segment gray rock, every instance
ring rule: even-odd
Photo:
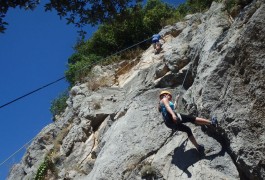
[[[264,163],[265,155],[265,111],[264,107],[265,87],[264,79],[265,75],[264,47],[265,37],[265,1],[248,1],[248,4],[232,22],[223,4],[213,2],[212,6],[207,12],[186,16],[184,21],[164,28],[160,33],[169,39],[163,45],[163,50],[160,54],[154,55],[151,45],[142,55],[131,62],[125,62],[104,67],[98,66],[94,68],[94,73],[102,76],[97,79],[115,76],[115,80],[111,79],[109,84],[96,88],[92,91],[89,87],[89,82],[77,85],[71,89],[65,112],[56,118],[56,122],[44,128],[29,147],[21,162],[12,168],[8,179],[33,179],[42,160],[53,151],[52,160],[57,170],[57,179],[127,179],[131,180],[150,179],[251,179],[265,179]],[[187,134],[180,132],[173,132],[164,125],[162,118],[157,109],[159,92],[163,89],[170,89],[174,95],[181,93],[179,112],[209,118],[214,115],[218,118],[220,127],[188,125],[192,130],[198,142],[204,144],[206,155],[200,157],[192,144],[187,139]],[[129,67],[123,71],[121,65],[125,65]],[[48,177],[56,177],[54,173]]]

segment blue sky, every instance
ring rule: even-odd
[[[57,79],[63,76],[65,71],[68,58],[74,52],[72,48],[76,41],[77,37],[77,30],[74,26],[66,25],[66,22],[62,20],[55,13],[46,12],[45,14],[43,7],[40,6],[32,12],[17,9],[8,11],[6,20],[9,24],[5,33],[0,35],[0,82],[1,86],[0,91],[0,104],[2,105],[16,98]],[[43,127],[52,122],[51,115],[49,110],[51,101],[55,98],[68,87],[67,82],[63,80],[14,103],[0,109],[0,117],[1,121],[0,132],[0,163],[2,162],[40,132]],[[0,167],[0,179],[5,179],[9,168],[16,162],[20,161],[21,157],[25,151],[24,150],[12,158],[6,163]],[[88,28],[90,36],[95,30],[95,28]]]
[[[7,14],[6,20],[9,24],[5,33],[0,35],[0,106],[10,101],[57,79],[64,76],[64,72],[67,68],[66,64],[69,56],[73,54],[73,47],[77,38],[77,29],[71,25],[66,25],[66,21],[59,19],[55,12],[44,12],[43,6],[39,6],[33,11],[27,11],[16,9],[11,9]],[[2,162],[40,132],[47,124],[52,123],[50,111],[49,110],[51,101],[57,97],[62,92],[68,88],[68,83],[64,80],[57,83],[18,101],[0,109],[0,117],[1,121],[0,132],[0,164]],[[5,179],[10,168],[14,164],[20,161],[25,151],[25,148],[0,167],[0,180]],[[88,39],[97,28],[87,27],[88,35]],[[166,2],[177,5],[178,0],[164,0]]]

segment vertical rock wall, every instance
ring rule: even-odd
[[[256,179],[264,179],[265,140],[264,127],[265,106],[264,99],[265,56],[264,52],[265,32],[265,1],[251,1],[232,22],[223,4],[214,3],[207,12],[187,16],[184,21],[163,29],[160,33],[165,36],[166,41],[160,54],[154,55],[152,47],[146,50],[139,59],[135,59],[128,69],[114,78],[109,77],[117,72],[116,65],[111,68],[97,67],[108,79],[112,79],[110,87],[93,91],[89,90],[90,86],[86,83],[72,88],[68,102],[68,107],[55,123],[48,126],[38,135],[28,149],[21,162],[13,167],[8,179],[33,179],[45,156],[49,155],[57,171],[48,173],[47,179],[141,179]],[[189,124],[198,142],[204,144],[206,153],[205,157],[200,157],[194,147],[187,139],[187,134],[180,132],[173,132],[164,125],[161,116],[157,110],[159,91],[166,88],[170,90],[175,94],[181,93],[183,98],[179,110],[183,113],[192,113],[207,118],[216,115],[220,123],[218,128]]]

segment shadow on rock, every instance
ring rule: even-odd
[[[181,170],[186,173],[189,178],[193,175],[188,171],[188,167],[192,166],[194,164],[198,161],[200,160],[200,158],[196,149],[190,149],[186,151],[185,152],[185,147],[187,142],[187,138],[179,147],[175,148],[173,156],[171,163],[175,165]]]
[[[200,155],[196,149],[197,148],[190,149],[186,151],[185,152],[185,147],[187,143],[188,139],[186,139],[179,147],[175,148],[171,163],[175,165],[181,170],[184,172],[182,173],[186,173],[189,178],[193,175],[188,170],[189,167],[194,165],[197,162],[202,159],[210,160],[211,161],[217,157],[220,156],[224,156],[225,152],[225,149],[222,147],[221,151],[217,153],[210,155]]]
[[[210,155],[206,155],[201,158],[203,159],[210,160],[211,161],[217,157],[222,156],[224,156],[226,151],[224,147],[222,145],[222,149],[217,153]]]

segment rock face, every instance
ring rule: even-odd
[[[103,87],[91,92],[87,83],[76,86],[71,89],[65,112],[57,119],[56,123],[49,125],[42,130],[29,147],[21,162],[13,167],[8,178],[12,180],[23,179],[33,179],[45,156],[49,155],[56,171],[49,171],[45,179],[124,179],[128,180],[153,179],[166,180],[184,179],[265,179],[265,50],[265,1],[252,1],[238,14],[234,20],[229,17],[223,5],[214,2],[209,10],[203,14],[196,14],[187,16],[184,21],[163,29],[160,33],[165,35],[166,42],[163,46],[163,50],[159,55],[154,55],[152,47],[148,49],[137,59],[129,63],[122,63],[120,68],[108,68],[109,75],[115,75],[108,87]],[[220,123],[218,128],[189,124],[198,142],[205,145],[205,156],[199,156],[192,144],[188,141],[185,133],[172,131],[165,126],[161,116],[157,110],[158,94],[163,89],[170,89],[174,95],[181,93],[182,97],[179,110],[183,113],[209,118],[213,115],[217,116]],[[123,73],[119,73],[127,64],[131,65]]]

